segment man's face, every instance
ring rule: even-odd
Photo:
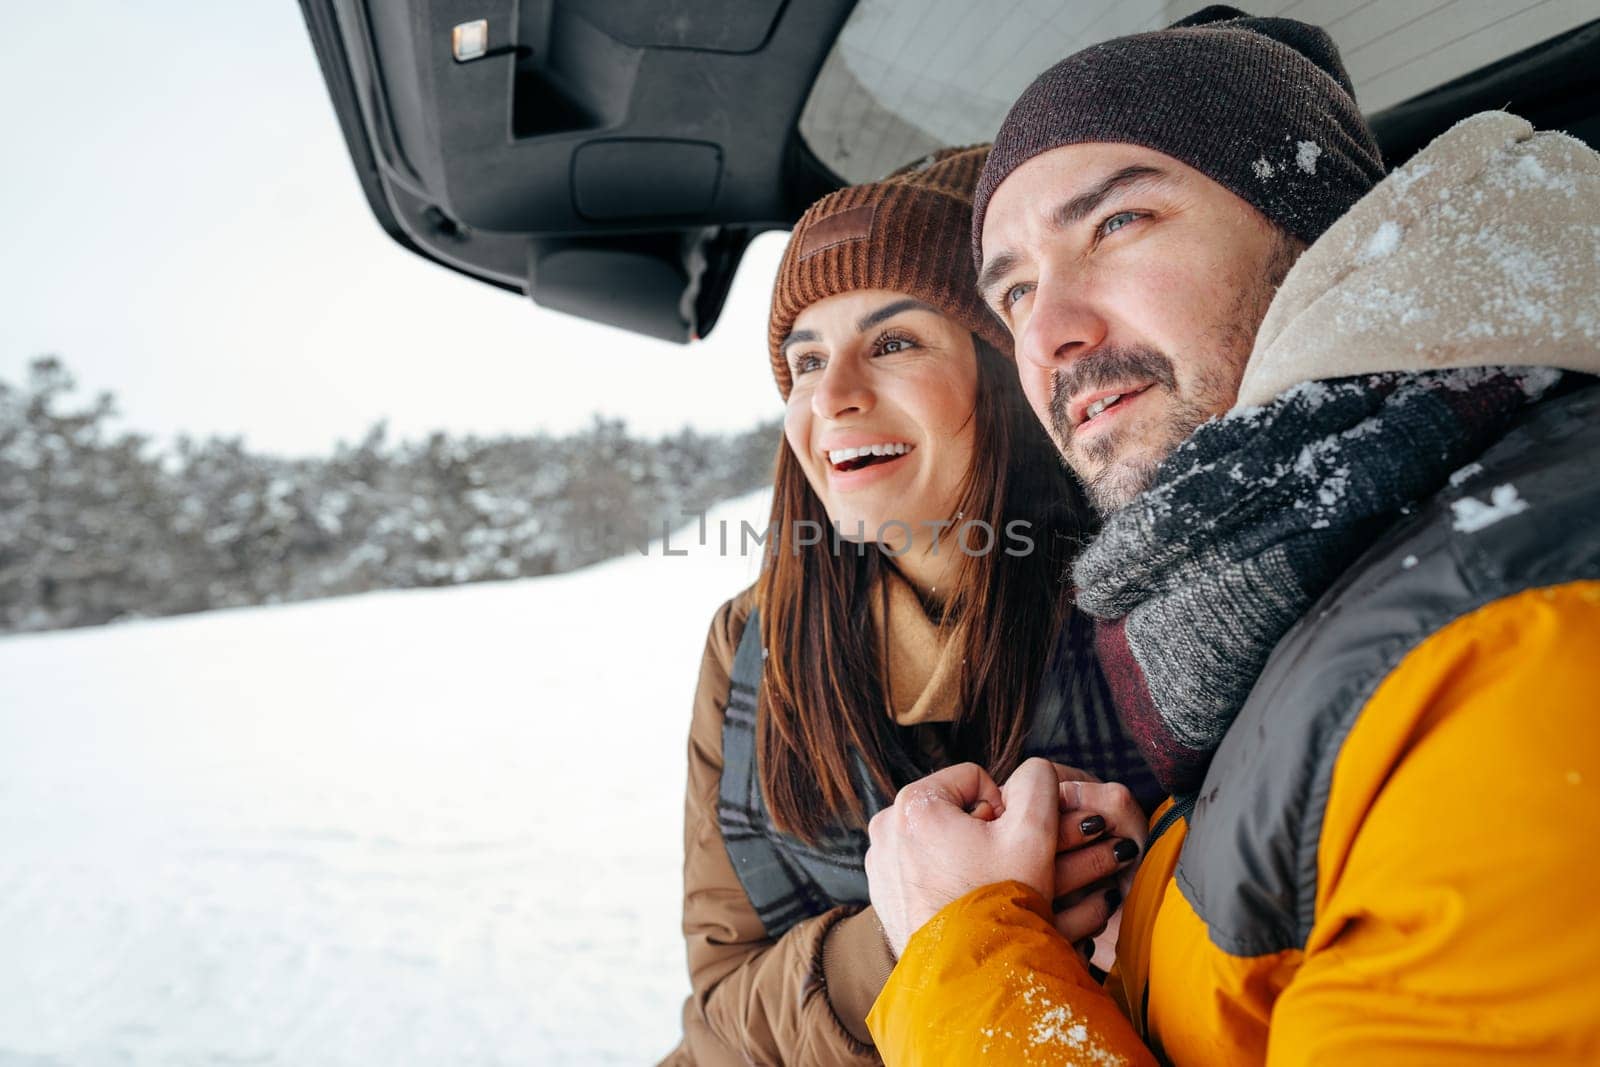
[[[1168,155],[1134,145],[1090,143],[1067,146],[1041,154],[1011,173],[995,191],[984,220],[979,292],[1014,335],[1021,385],[1037,415],[1101,512],[1118,509],[1151,484],[1157,465],[1204,421],[1231,408],[1258,327],[1279,284],[1301,248],[1234,193]]]

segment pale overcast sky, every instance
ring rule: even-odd
[[[254,449],[297,454],[319,453],[386,416],[395,435],[418,437],[435,428],[483,434],[575,429],[597,411],[623,417],[641,433],[743,428],[782,410],[767,367],[764,326],[770,285],[785,237],[765,234],[746,258],[722,319],[709,340],[689,347],[670,345],[539,309],[526,299],[483,285],[406,253],[382,232],[367,209],[334,117],[297,4],[290,0],[237,4],[53,0],[11,20],[0,48],[0,194],[10,217],[0,251],[0,378],[17,384],[34,355],[62,355],[86,392],[110,390],[118,397],[125,426],[165,439],[178,432],[241,434]]]

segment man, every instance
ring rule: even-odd
[[[1041,75],[1008,115],[979,185],[974,221],[982,297],[1014,334],[1024,391],[1106,517],[1073,575],[1123,716],[1174,799],[1159,815],[1123,913],[1116,971],[1103,989],[1049,923],[1057,816],[1054,775],[1030,762],[1001,788],[969,764],[915,783],[873,821],[867,865],[873,902],[900,960],[868,1023],[887,1063],[1600,1063],[1600,859],[1600,385],[1600,158],[1577,142],[1496,112],[1464,121],[1387,179],[1332,41],[1309,25],[1211,8],[1172,28],[1089,47]]]

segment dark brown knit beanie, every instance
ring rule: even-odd
[[[972,240],[974,257],[981,262],[981,232],[989,199],[1006,177],[1031,158],[1064,145],[1093,142],[1138,144],[1176,158],[1235,193],[1292,236],[1310,244],[1384,176],[1380,151],[1355,102],[1353,87],[1334,43],[1322,29],[1292,19],[1250,17],[1232,7],[1213,5],[1163,30],[1112,39],[1079,51],[1046,71],[1023,93],[1004,121],[975,192]]]
[[[972,193],[989,148],[985,146],[942,150],[877,182],[840,189],[812,205],[795,226],[775,282],[769,326],[769,348],[774,376],[785,400],[793,384],[780,348],[801,311],[820,300],[844,292],[879,289],[905,293],[934,306],[1007,355],[1012,350],[1009,334],[976,297],[975,272],[966,250],[971,227]]]

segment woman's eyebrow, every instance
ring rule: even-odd
[[[866,332],[874,326],[907,310],[923,310],[937,313],[937,309],[922,301],[914,298],[904,298],[892,302],[865,316],[857,323],[857,333]]]
[[[791,345],[799,343],[815,342],[819,340],[819,336],[815,331],[807,330],[798,330],[790,333],[779,345],[780,355],[786,356],[788,350]]]

